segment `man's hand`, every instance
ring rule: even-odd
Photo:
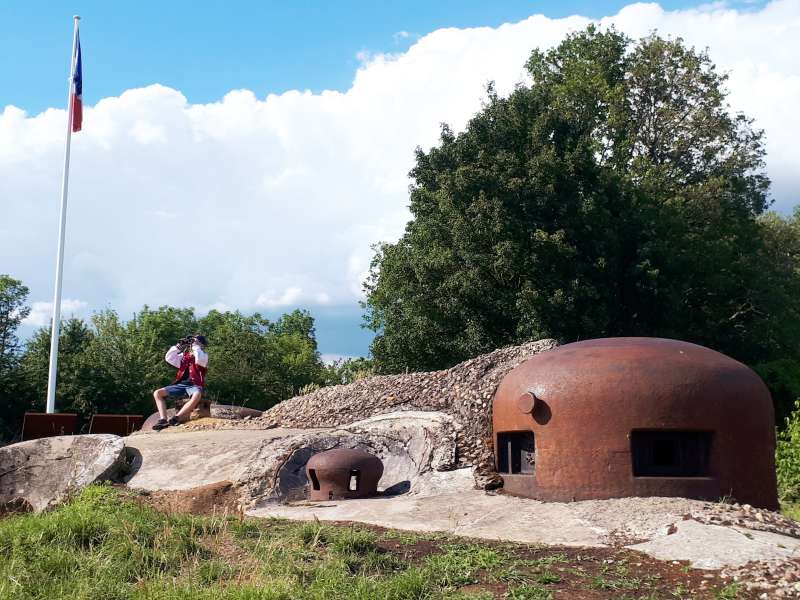
[[[176,344],[176,346],[180,351],[184,351],[189,346],[191,342],[190,338],[186,337],[179,339]]]

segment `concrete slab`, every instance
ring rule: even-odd
[[[298,520],[353,521],[398,529],[433,532],[446,532],[464,536],[478,538],[575,546],[602,546],[607,532],[570,513],[565,503],[545,503],[509,496],[489,495],[482,491],[473,489],[473,479],[469,468],[455,471],[427,474],[419,484],[416,493],[393,497],[314,503],[268,504],[248,512],[251,516],[285,518]]]
[[[602,546],[604,532],[593,528],[585,522],[557,508],[549,512],[548,519],[544,520],[528,505],[533,501],[508,497],[488,496],[481,491],[472,490],[468,492],[446,493],[433,496],[410,496],[317,503],[299,503],[291,505],[269,505],[249,511],[249,515],[263,517],[278,517],[298,520],[353,521],[398,529],[431,532],[445,532],[470,537],[521,542],[530,542],[574,546]],[[549,519],[557,519],[557,528]]]
[[[449,533],[460,536],[538,544],[595,547],[616,544],[621,540],[634,538],[648,541],[627,546],[663,560],[688,560],[695,568],[712,569],[742,565],[750,561],[800,558],[800,539],[768,532],[735,527],[703,524],[693,520],[684,520],[684,516],[703,506],[703,502],[678,498],[632,498],[564,503],[544,502],[498,494],[492,495],[472,488],[472,478],[467,469],[457,471],[427,474],[417,492],[395,497],[313,503],[267,504],[247,512],[252,516],[285,518],[299,520],[350,521],[406,530]]]
[[[311,432],[316,430],[283,429],[277,428],[265,430],[209,430],[201,433],[177,430],[145,433],[124,438],[127,451],[133,455],[133,474],[125,480],[129,487],[147,490],[185,490],[225,480],[235,482],[240,479],[240,474],[261,456],[263,447],[282,439]]]
[[[367,434],[332,430],[305,430],[276,428],[265,430],[214,430],[199,432],[172,430],[125,437],[126,450],[134,456],[133,473],[126,481],[130,487],[148,490],[186,490],[222,481],[231,481],[251,499],[275,499],[247,512],[252,516],[279,517],[300,520],[353,521],[406,530],[446,532],[467,537],[513,541],[523,543],[576,546],[600,546],[625,542],[632,548],[665,560],[688,560],[697,568],[718,568],[741,565],[753,560],[784,560],[800,556],[800,539],[736,526],[708,525],[683,517],[702,513],[710,504],[681,498],[629,498],[562,503],[544,502],[475,490],[472,470],[432,471],[429,444],[412,454],[426,457],[423,470],[412,469],[419,476],[397,474],[415,479],[408,494],[369,499],[316,503],[302,502],[283,504],[268,492],[279,478],[283,462],[297,444],[302,448],[318,445],[334,447],[341,436],[361,436],[365,443],[373,439]],[[395,422],[383,438],[404,449],[416,436],[408,418]],[[387,430],[381,422],[373,425],[385,434]]]
[[[752,561],[765,561],[800,557],[800,540],[790,537],[769,532],[752,530],[735,527],[704,524],[691,520],[675,523],[672,534],[663,533],[646,542],[629,546],[629,548],[641,551],[661,560],[688,560],[693,567],[704,569],[718,569],[729,566],[740,566]]]

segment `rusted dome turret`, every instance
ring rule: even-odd
[[[677,496],[715,500],[726,497],[765,508],[777,508],[774,419],[771,397],[762,380],[748,367],[716,351],[687,342],[652,338],[608,338],[568,344],[535,356],[513,369],[498,386],[493,403],[493,426],[497,469],[508,493],[548,500],[594,499],[630,496]]]
[[[363,450],[355,449],[333,449],[313,455],[306,465],[307,476],[310,483],[309,500],[322,500],[360,498],[376,495],[378,483],[383,473],[383,464],[379,458]]]

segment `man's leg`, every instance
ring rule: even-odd
[[[186,402],[177,414],[178,422],[183,422],[184,420],[188,420],[188,417],[191,413],[198,405],[202,396],[202,391],[195,391],[191,396],[188,402]]]
[[[168,394],[165,388],[161,388],[154,391],[153,395],[158,412],[161,419],[166,420],[167,418],[167,406],[166,401]]]

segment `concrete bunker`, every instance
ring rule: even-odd
[[[495,392],[493,404],[493,435],[496,468],[507,493],[539,499],[561,501],[636,496],[677,496],[713,501],[725,497],[772,510],[778,507],[774,458],[775,442],[773,405],[767,387],[751,369],[727,356],[701,346],[676,340],[645,338],[606,338],[568,344],[532,357],[508,373]]]

